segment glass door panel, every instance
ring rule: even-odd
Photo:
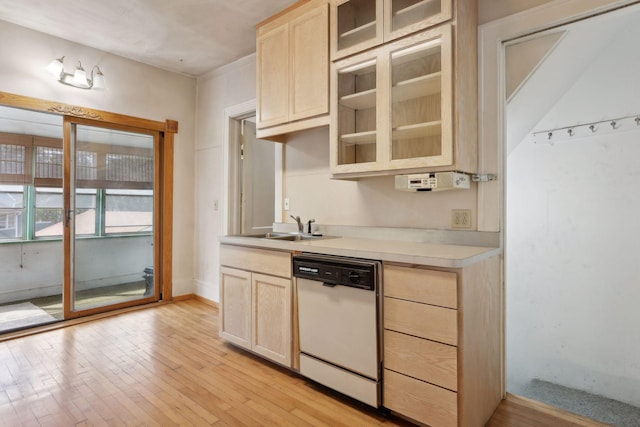
[[[62,320],[63,268],[62,175],[57,166],[62,150],[63,121],[60,116],[8,107],[0,105],[0,333],[26,328]],[[47,171],[37,169],[38,165],[43,166],[48,165],[61,175],[43,178]],[[59,152],[44,154],[49,147]]]
[[[393,40],[405,35],[436,25],[452,18],[451,0],[389,0],[385,2],[385,41]]]
[[[406,47],[391,53],[391,92],[392,144],[391,156],[392,160],[437,156],[442,155],[442,117],[441,113],[442,95],[442,50],[440,40],[435,39],[417,45]]]
[[[338,1],[334,7],[334,20],[336,24],[334,27],[335,35],[334,34],[335,41],[333,47],[333,60],[338,59],[374,46],[382,42],[382,26],[383,0],[347,0],[342,2]]]
[[[375,163],[377,159],[377,101],[378,97],[377,78],[377,58],[374,57],[359,63],[348,65],[337,69],[338,112],[337,117],[338,146],[337,159],[337,165],[354,165],[364,163]]]
[[[88,310],[103,311],[107,307],[134,305],[142,301],[158,299],[155,283],[154,219],[155,201],[154,135],[78,124],[74,126],[72,150],[74,162],[70,205],[71,263],[71,288],[70,311],[75,313]]]

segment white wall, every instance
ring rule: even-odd
[[[289,136],[285,145],[285,165],[284,196],[291,199],[291,210],[283,213],[283,217],[289,220],[289,214],[300,215],[305,221],[314,217],[319,224],[432,228],[441,229],[450,228],[450,209],[472,209],[475,222],[476,188],[463,192],[423,193],[405,193],[393,190],[393,177],[365,179],[358,182],[331,180],[329,172],[329,150],[328,127],[300,132]],[[222,210],[214,211],[214,200],[223,201],[223,165],[224,109],[255,98],[255,54],[198,78],[198,113],[196,147],[196,204],[195,269],[196,294],[215,301],[219,301],[219,236],[224,234]]]
[[[223,174],[224,112],[225,108],[237,105],[255,98],[255,55],[253,54],[198,78],[197,99],[197,121],[195,159],[195,234],[193,242],[194,250],[193,266],[195,277],[196,294],[214,301],[219,301],[219,246],[218,237],[223,235]],[[214,210],[214,204],[217,199],[220,210]]]
[[[12,93],[160,121],[170,119],[179,121],[179,133],[175,135],[174,184],[173,289],[175,295],[193,293],[193,213],[194,195],[193,188],[195,112],[195,79],[155,68],[101,51],[0,21],[0,55],[3,59],[0,65],[0,91]],[[61,85],[43,69],[50,61],[66,54],[65,66],[66,72],[71,72],[77,60],[81,60],[84,68],[88,70],[98,64],[106,77],[107,91],[83,90]]]
[[[552,145],[535,144],[529,139],[522,142],[508,158],[507,171],[506,275],[507,291],[507,376],[509,392],[521,393],[529,380],[535,378],[609,397],[640,406],[640,341],[638,337],[640,288],[640,196],[640,129],[633,125],[608,133],[601,129],[593,137],[567,138]],[[633,53],[639,36],[635,18],[628,27],[618,26],[616,39],[608,46],[539,123],[535,130],[586,123],[640,113],[640,58]]]
[[[63,253],[62,240],[53,241],[30,242],[25,244],[13,243],[0,245],[0,303],[11,302],[38,297],[61,294],[63,278]],[[85,289],[137,281],[141,281],[144,268],[153,264],[153,253],[152,238],[148,236],[139,237],[121,237],[78,240],[76,246],[79,261],[76,265],[76,289],[80,290]]]
[[[476,199],[476,183],[470,190],[458,191],[408,193],[394,190],[394,176],[364,178],[358,181],[340,180],[333,180],[329,171],[329,129],[325,127],[297,133],[290,136],[285,145],[285,181],[284,196],[290,199],[290,212],[284,212],[282,216],[290,221],[289,214],[299,215],[305,221],[314,218],[318,224],[331,225],[376,226],[439,229],[451,229],[451,209],[470,209],[472,213],[472,224],[475,229]]]

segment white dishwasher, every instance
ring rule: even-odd
[[[381,276],[381,263],[376,261],[325,255],[304,253],[293,257],[293,274],[297,279],[297,289],[300,353],[300,373],[304,376],[374,407],[379,407],[381,402],[381,317],[379,287]]]

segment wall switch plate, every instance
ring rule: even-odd
[[[471,210],[461,209],[453,209],[451,216],[451,224],[452,228],[459,229],[468,229],[472,227],[471,220]]]
[[[284,209],[285,211],[289,211],[290,209],[290,202],[289,198],[285,198],[284,201]]]

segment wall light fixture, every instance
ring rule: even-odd
[[[103,74],[98,66],[94,66],[89,77],[79,61],[74,73],[72,74],[65,72],[63,63],[64,59],[64,56],[61,57],[52,61],[46,68],[60,83],[82,89],[106,89],[105,80]]]

